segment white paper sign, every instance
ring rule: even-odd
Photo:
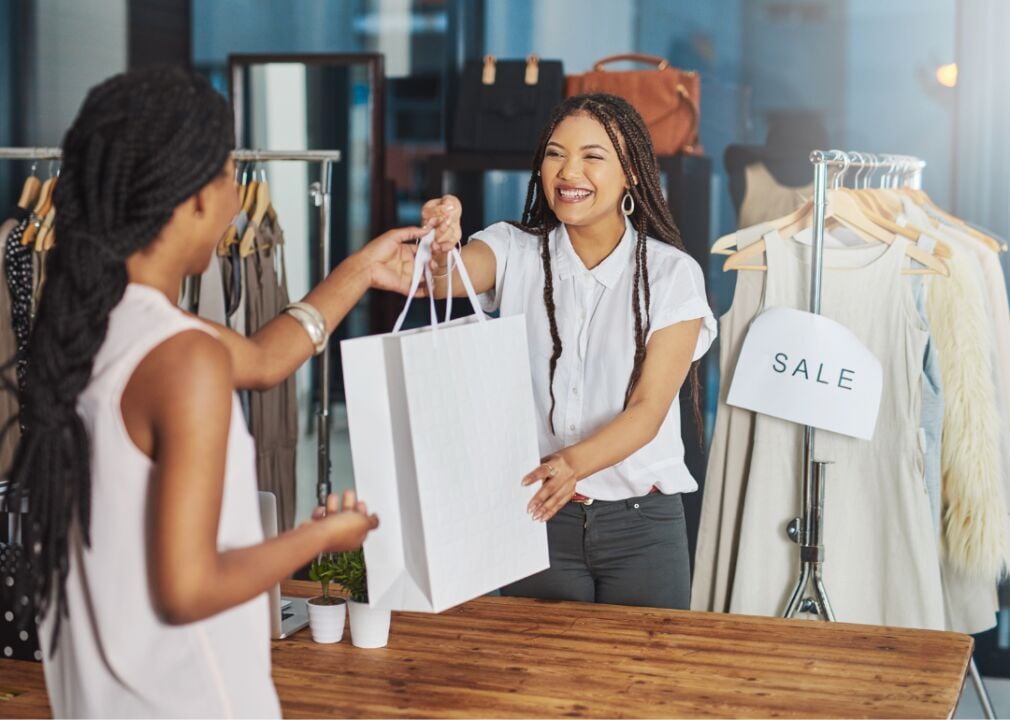
[[[381,525],[364,540],[370,605],[384,609],[438,612],[550,567],[545,526],[526,513],[526,506],[540,486],[522,487],[521,478],[539,464],[534,402],[524,316],[488,320],[478,315],[424,328],[342,341],[341,346],[355,484],[359,495],[379,517]],[[415,290],[429,258],[430,236],[419,247],[414,282]],[[471,286],[467,288],[472,304],[480,308]]]
[[[772,307],[755,317],[744,341],[727,399],[727,404],[812,427],[866,440],[872,439],[878,414],[882,389],[882,369],[880,363],[851,330],[830,318],[786,307]]]

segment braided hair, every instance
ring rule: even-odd
[[[51,651],[56,649],[61,617],[67,614],[65,586],[70,564],[69,540],[72,535],[89,547],[91,486],[89,433],[77,411],[77,400],[90,381],[95,358],[105,339],[111,310],[121,301],[128,283],[126,258],[150,245],[172,218],[175,208],[217,177],[225,169],[234,141],[232,114],[225,100],[204,78],[178,67],[153,67],[114,76],[90,90],[64,141],[61,173],[54,196],[57,242],[47,260],[47,279],[28,349],[28,373],[21,414],[26,429],[15,455],[10,489],[13,508],[28,501],[23,537],[31,570],[28,586],[16,594],[32,599],[39,618],[52,608],[56,613]]]
[[[648,130],[639,113],[624,99],[604,92],[569,97],[555,108],[540,137],[534,157],[522,219],[512,224],[525,232],[539,236],[545,280],[543,294],[553,348],[549,363],[551,408],[549,418],[550,432],[555,433],[553,417],[556,404],[553,385],[556,367],[563,350],[556,317],[548,235],[561,223],[547,202],[539,172],[549,142],[557,126],[568,116],[586,114],[598,121],[606,131],[614,147],[626,177],[634,180],[629,189],[635,208],[629,220],[637,232],[631,303],[634,320],[634,360],[623,403],[626,407],[640,378],[646,353],[646,340],[649,334],[651,293],[647,260],[647,236],[686,250],[662,193],[658,166]],[[699,363],[693,362],[690,371],[691,402],[697,427],[701,430]]]

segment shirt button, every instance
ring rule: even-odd
[[[571,425],[570,426],[570,430],[574,432],[576,430],[576,426],[573,424]]]
[[[573,387],[572,390],[573,395],[577,396],[578,394],[578,389],[577,387]]]

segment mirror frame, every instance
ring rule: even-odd
[[[254,65],[287,63],[310,66],[340,66],[365,65],[373,92],[370,134],[372,139],[368,152],[368,161],[370,173],[369,202],[369,238],[374,238],[383,232],[384,216],[386,144],[385,139],[385,105],[386,95],[383,54],[377,53],[309,53],[243,54],[229,54],[229,92],[234,113],[236,142],[243,138],[246,124],[244,115],[245,91],[242,74],[245,69]],[[347,148],[308,148],[313,149],[337,149],[346,153]],[[334,198],[335,202],[344,200]]]

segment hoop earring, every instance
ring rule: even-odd
[[[635,211],[635,201],[629,190],[626,190],[626,192],[622,199],[621,206],[622,211],[625,216],[629,216]],[[630,200],[630,208],[628,205]]]

